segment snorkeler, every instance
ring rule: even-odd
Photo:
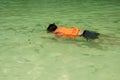
[[[79,29],[81,28],[72,28],[62,27],[58,27],[53,23],[54,24],[49,24],[48,29],[47,27],[47,32],[55,34],[56,37],[60,39],[62,39],[71,38],[71,39],[75,38],[79,36],[82,36],[88,40],[89,39],[98,39],[100,34],[101,33],[98,33],[94,31],[84,30]]]
[[[109,44],[113,44],[111,45],[115,44],[119,45],[120,43],[120,42],[110,41],[108,41],[100,39],[100,37],[107,38],[119,39],[120,37],[118,37],[110,35],[102,34],[94,31],[86,30],[81,30],[80,28],[74,27],[70,28],[62,26],[61,27],[57,27],[54,22],[53,24],[49,24],[48,29],[47,27],[47,32],[50,33],[54,34],[55,36],[55,38],[52,38],[50,39],[57,40],[71,39],[75,39],[77,37],[84,37],[87,41],[90,40],[94,40],[94,42],[98,43]],[[45,38],[44,36],[43,38]]]

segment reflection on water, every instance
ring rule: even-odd
[[[62,0],[7,0],[0,0],[0,36],[1,34],[0,41],[0,80],[17,80],[21,79],[26,80],[64,80],[77,80],[75,79],[84,80],[119,80],[120,78],[119,76],[120,72],[119,68],[120,66],[119,62],[120,56],[119,51],[120,53],[120,48],[119,44],[109,44],[109,42],[119,42],[120,40],[119,36],[120,30],[120,2],[119,0]],[[103,34],[108,34],[106,35],[114,36],[114,38],[105,37],[101,38],[106,44],[102,43],[96,43],[93,41],[87,41],[81,37],[74,40],[70,40],[58,41],[54,39],[52,34],[46,33],[46,29],[49,24],[55,22],[59,26],[63,25],[69,27],[78,27],[82,29],[86,29],[99,32]]]

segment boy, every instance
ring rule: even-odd
[[[48,29],[47,27],[47,32],[49,32],[55,34],[55,36],[59,39],[73,38],[71,39],[78,37],[78,36],[82,36],[88,40],[89,39],[96,39],[100,38],[98,36],[101,34],[93,31],[83,30],[82,30],[78,28],[70,28],[62,27],[58,27],[53,23],[54,24],[49,24]]]

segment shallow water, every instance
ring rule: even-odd
[[[0,36],[1,34],[0,41],[0,80],[120,80],[119,73],[120,75],[120,35],[119,37],[120,31],[120,0],[108,0],[110,1],[104,0],[66,0],[35,0],[37,1],[31,0],[27,1],[23,0],[0,0]],[[100,38],[106,43],[96,43],[92,41],[87,41],[83,38],[77,38],[77,40],[71,40],[57,41],[51,38],[54,36],[45,32],[47,26],[51,23],[55,23],[59,26],[63,25],[69,27],[78,27],[82,29],[86,29],[96,31],[101,33],[110,35],[118,38],[106,37]]]

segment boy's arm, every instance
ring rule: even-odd
[[[55,35],[55,38],[58,40],[63,40],[68,38],[68,37],[61,34],[57,34],[59,35]]]

